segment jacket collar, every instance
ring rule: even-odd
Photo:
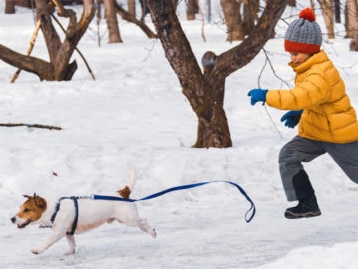
[[[296,73],[301,73],[305,72],[313,66],[313,65],[318,64],[319,64],[328,60],[328,57],[325,51],[323,50],[321,50],[321,51],[315,54],[314,54],[304,62],[301,64],[297,66],[294,66],[292,62],[289,63],[289,67],[290,65]]]

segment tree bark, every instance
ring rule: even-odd
[[[183,31],[170,0],[147,0],[150,8],[152,20],[156,28],[158,36],[164,49],[166,57],[177,76],[182,87],[183,93],[187,98],[198,119],[197,140],[193,147],[206,148],[212,147],[219,148],[231,147],[232,143],[228,124],[224,108],[225,80],[230,74],[249,63],[259,52],[263,46],[270,38],[274,28],[285,8],[288,0],[273,0],[268,2],[264,11],[253,31],[248,38],[244,40],[241,44],[218,56],[214,53],[209,51],[202,56],[203,73],[192,51],[190,44]]]
[[[358,51],[358,4],[356,0],[347,0],[346,5],[346,12],[347,16],[348,16],[346,20],[347,24],[347,32],[346,37],[352,38],[351,42],[350,43],[350,50],[353,51]]]
[[[347,0],[346,3],[345,13],[346,15],[346,38],[356,38],[356,35],[358,31],[358,7],[357,0]]]
[[[327,31],[327,35],[329,39],[331,39],[335,38],[334,29],[334,9],[333,0],[318,0],[319,3],[322,9],[322,13],[326,27]]]
[[[230,42],[235,41],[244,40],[245,36],[242,25],[242,19],[240,11],[241,3],[241,1],[231,0],[221,0],[220,2],[224,14],[225,22],[227,30],[227,36],[226,41]]]
[[[341,23],[341,15],[340,0],[334,0],[334,6],[335,22],[337,23]]]
[[[5,14],[14,14],[15,12],[15,1],[13,0],[6,0],[5,9]]]
[[[255,21],[259,20],[258,19],[257,11],[259,8],[259,3],[256,1],[244,1],[244,5],[243,18],[242,26],[243,32],[245,36],[250,34],[253,29],[254,29],[255,25]]]
[[[120,35],[118,24],[117,15],[115,7],[115,0],[104,0],[105,17],[107,26],[109,39],[109,43],[123,43],[123,42]]]
[[[187,20],[195,20],[195,15],[198,14],[199,10],[199,5],[198,0],[188,0],[187,3]]]
[[[0,45],[0,59],[11,65],[21,69],[35,74],[42,80],[56,81],[71,80],[73,75],[77,69],[77,61],[69,62],[78,43],[85,32],[94,15],[94,9],[93,0],[83,0],[83,12],[79,21],[77,21],[76,14],[73,10],[63,8],[63,7],[58,1],[54,1],[56,4],[58,15],[63,17],[68,18],[69,22],[65,35],[64,41],[62,42],[52,22],[52,16],[53,8],[47,0],[36,0],[36,18],[41,22],[41,30],[43,33],[50,60],[49,62],[31,56],[27,56]]]
[[[41,80],[54,80],[54,73],[53,66],[49,63],[43,60],[31,56],[27,56],[16,52],[0,44],[0,59],[9,64],[16,67],[28,72],[33,73],[39,76]]]
[[[288,6],[292,7],[296,7],[296,0],[289,0],[288,2]]]
[[[130,13],[132,16],[136,16],[136,9],[135,0],[128,0],[127,2],[128,8],[129,15]]]

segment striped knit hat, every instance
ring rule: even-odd
[[[322,34],[319,25],[315,21],[316,18],[314,12],[309,8],[304,8],[299,14],[299,18],[291,23],[288,28],[285,35],[284,47],[286,51],[291,52],[298,52],[310,54],[314,54],[320,51],[320,47],[322,43]]]

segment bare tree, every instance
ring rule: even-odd
[[[149,7],[151,11],[152,20],[156,28],[158,36],[164,49],[166,57],[177,76],[182,87],[183,94],[187,97],[193,110],[198,118],[198,123],[197,140],[193,147],[207,148],[212,147],[223,148],[232,146],[229,128],[225,112],[223,107],[224,103],[225,83],[226,78],[232,73],[249,63],[259,52],[263,46],[270,38],[277,22],[281,16],[287,4],[288,0],[272,0],[268,2],[258,22],[249,36],[237,46],[219,55],[209,51],[204,54],[202,58],[203,72],[196,60],[189,42],[182,29],[179,21],[174,11],[174,8],[170,0],[148,0]]]
[[[341,13],[340,0],[334,0],[334,6],[335,22],[337,23],[341,23]]]
[[[187,3],[187,20],[195,20],[195,15],[199,13],[199,0],[188,0]]]
[[[350,50],[353,51],[358,51],[358,5],[357,0],[347,0],[346,3],[346,37],[351,38],[353,38],[352,39],[350,43]]]
[[[353,38],[356,36],[358,29],[358,7],[357,0],[347,0],[346,3],[345,9],[346,27],[346,38]]]
[[[140,19],[143,23],[144,21],[144,19],[147,14],[149,14],[149,8],[147,4],[147,0],[140,0],[141,8],[141,19]]]
[[[133,15],[134,17],[136,14],[136,7],[135,0],[128,0],[127,2],[128,6],[128,10],[129,14]]]
[[[241,1],[231,0],[220,0],[221,5],[223,12],[226,26],[227,30],[227,36],[226,40],[230,42],[235,41],[242,40],[246,37],[245,36],[242,25],[242,19],[240,11],[241,6],[242,2]]]
[[[289,0],[288,2],[288,6],[292,7],[296,7],[296,0]]]
[[[5,14],[14,14],[15,12],[15,1],[13,0],[6,0],[5,10]]]
[[[327,31],[328,38],[332,39],[335,38],[334,29],[334,9],[333,0],[318,0],[319,3],[322,9],[322,13],[326,27]]]
[[[36,0],[36,18],[40,23],[48,52],[50,61],[48,62],[38,58],[18,53],[0,44],[0,59],[11,65],[26,71],[36,74],[42,80],[54,81],[71,80],[73,75],[77,69],[77,64],[75,60],[70,63],[71,57],[75,49],[81,38],[87,29],[89,24],[94,16],[95,12],[93,0],[83,0],[83,9],[82,16],[78,22],[76,14],[73,10],[64,8],[58,1],[54,1],[57,8],[58,15],[68,19],[69,21],[65,34],[64,40],[62,41],[53,24],[52,19],[53,7],[49,1],[45,0]]]
[[[244,40],[246,35],[248,35],[253,29],[258,18],[259,4],[259,0],[239,0],[241,1],[233,0],[220,0],[221,5],[224,15],[224,17],[227,29],[227,41],[231,42],[233,41]]]
[[[115,0],[103,0],[104,4],[105,16],[108,32],[109,38],[109,43],[121,43],[123,42],[120,35],[118,23],[116,10],[115,5]]]
[[[244,4],[243,13],[243,15],[242,28],[245,36],[250,34],[253,29],[254,29],[255,23],[258,19],[258,15],[257,14],[259,11],[259,1],[257,0],[242,0]]]

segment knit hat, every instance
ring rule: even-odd
[[[286,32],[285,36],[284,47],[286,51],[291,52],[298,52],[310,54],[314,54],[320,51],[320,47],[322,43],[322,34],[319,25],[315,21],[316,17],[311,8],[304,8],[299,14],[299,19],[294,20],[289,26]]]

